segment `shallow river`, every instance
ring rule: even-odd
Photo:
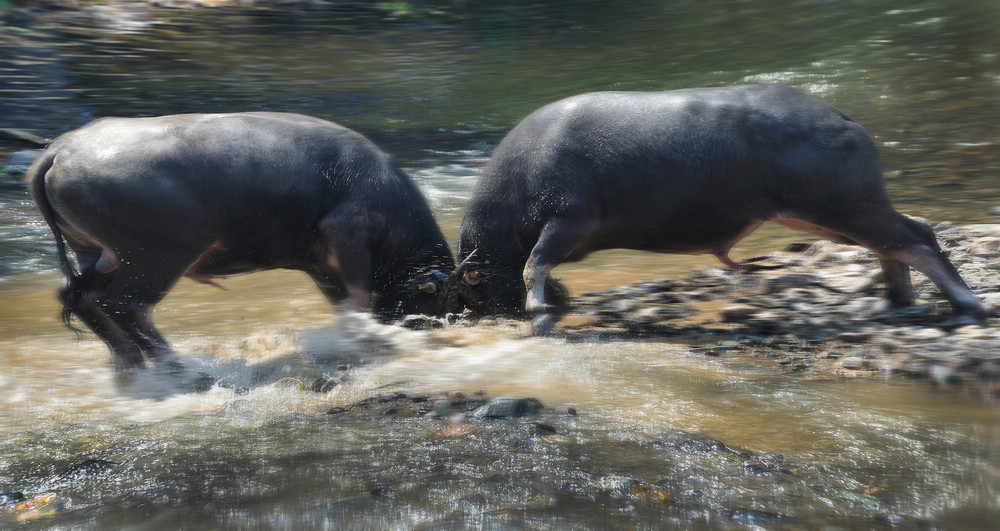
[[[17,177],[0,180],[0,489],[40,500],[38,509],[0,507],[0,526],[116,528],[573,528],[901,526],[989,527],[1000,514],[1000,409],[977,394],[920,381],[842,379],[788,371],[764,361],[710,358],[668,339],[585,342],[531,337],[504,327],[453,328],[429,333],[379,325],[360,315],[337,315],[302,275],[273,271],[229,279],[225,291],[185,281],[157,308],[156,321],[188,364],[190,378],[170,381],[151,372],[122,388],[113,383],[106,350],[90,333],[78,339],[59,323],[54,291],[58,277],[53,243]],[[936,221],[996,224],[1000,197],[1000,4],[993,1],[773,1],[703,1],[522,3],[428,9],[405,3],[329,8],[150,10],[104,6],[87,12],[21,13],[0,29],[0,127],[18,127],[50,137],[100,116],[264,109],[316,114],[362,131],[394,155],[423,189],[451,242],[479,168],[502,135],[530,110],[566,95],[593,90],[644,90],[781,81],[828,99],[867,127],[881,146],[890,192],[900,210]],[[534,397],[546,407],[539,418],[488,422],[391,415],[329,415],[328,410],[394,390],[433,397],[445,394]],[[574,293],[689,272],[715,263],[707,258],[608,252],[556,270]],[[810,238],[767,226],[733,250],[737,260]],[[307,389],[321,375],[341,383],[325,394]],[[218,380],[201,386],[198,371]]]

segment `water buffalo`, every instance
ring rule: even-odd
[[[579,260],[595,250],[622,248],[670,253],[712,253],[728,266],[739,267],[726,256],[732,246],[768,220],[839,242],[863,245],[879,255],[891,303],[904,306],[914,300],[908,265],[927,275],[951,302],[955,314],[949,324],[978,323],[988,314],[940,249],[929,226],[894,211],[884,188],[876,146],[862,127],[829,104],[783,85],[751,85],[647,93],[603,92],[578,95],[547,105],[528,116],[504,138],[484,169],[459,231],[459,259],[477,250],[459,288],[466,305],[477,313],[533,315],[536,332],[546,333],[555,323],[552,300],[565,294],[548,273],[561,262]]]
[[[74,314],[106,343],[118,370],[144,366],[144,357],[175,370],[181,366],[150,318],[153,308],[182,276],[211,285],[214,277],[278,268],[307,272],[328,299],[359,309],[369,309],[386,321],[411,313],[443,314],[447,284],[457,278],[452,254],[420,190],[377,146],[357,132],[320,119],[294,114],[260,112],[232,114],[193,114],[143,118],[104,118],[58,137],[29,170],[27,179],[31,194],[55,236],[60,264],[67,281],[60,292],[66,325]],[[66,245],[76,254],[76,267],[68,259]]]

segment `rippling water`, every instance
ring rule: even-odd
[[[521,337],[515,330],[485,328],[419,332],[377,325],[360,316],[338,316],[300,274],[272,272],[227,280],[228,292],[184,282],[157,309],[156,320],[192,369],[210,374],[223,384],[195,394],[190,384],[144,375],[125,390],[113,385],[104,347],[88,334],[79,340],[59,325],[53,290],[58,281],[53,244],[18,179],[0,181],[0,490],[57,496],[28,526],[137,527],[511,527],[744,526],[787,527],[912,525],[986,526],[998,515],[1000,424],[995,406],[969,394],[916,382],[849,381],[788,373],[761,361],[710,359],[666,340],[583,343]],[[100,116],[278,109],[321,116],[362,131],[394,155],[421,186],[451,242],[479,168],[502,135],[527,112],[560,97],[591,90],[648,90],[758,82],[786,82],[833,102],[868,128],[881,146],[890,192],[901,211],[959,223],[997,222],[990,209],[1000,205],[1000,99],[1000,5],[992,1],[746,1],[455,4],[400,12],[351,3],[325,8],[150,10],[108,5],[89,10],[18,15],[0,34],[0,124],[52,136]],[[557,435],[531,438],[523,425],[327,416],[326,411],[386,390],[434,394],[449,391],[537,397]],[[714,262],[706,258],[608,252],[557,270],[575,293],[685,272]],[[738,258],[777,249],[804,236],[767,227],[736,249]],[[296,381],[324,374],[345,377],[328,395],[298,390]],[[33,515],[0,510],[0,523]],[[114,463],[73,469],[88,459]]]

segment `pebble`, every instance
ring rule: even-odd
[[[611,494],[620,496],[627,495],[631,490],[640,486],[641,482],[637,479],[625,476],[615,475],[610,475],[598,479],[595,486],[600,490],[607,492]]]
[[[720,310],[720,316],[723,321],[741,321],[749,318],[761,310],[760,308],[747,304],[730,304]]]
[[[871,341],[874,335],[872,331],[848,331],[837,335],[836,339],[843,342],[857,344],[865,343]]]
[[[852,355],[840,359],[838,363],[842,368],[852,370],[862,370],[869,367],[868,361],[861,357]]]
[[[933,328],[918,328],[910,330],[906,335],[910,338],[917,340],[934,340],[939,339],[945,336],[947,332]]]

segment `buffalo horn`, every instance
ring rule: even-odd
[[[457,293],[455,288],[476,252],[474,249],[444,281],[442,288],[437,293],[436,308],[438,315],[443,315],[448,312],[453,310],[457,305]]]

